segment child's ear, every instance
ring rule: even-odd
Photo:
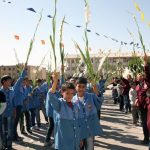
[[[61,90],[61,95],[63,95],[63,90]]]

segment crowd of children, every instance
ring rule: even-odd
[[[101,75],[100,80],[97,84],[89,83],[85,77],[73,77],[65,81],[64,78],[64,73],[60,76],[58,72],[53,72],[50,85],[49,83],[43,80],[39,79],[36,80],[34,86],[32,81],[28,79],[27,74],[26,64],[19,78],[13,84],[11,76],[6,75],[1,78],[0,99],[0,150],[12,150],[12,142],[22,141],[22,137],[18,136],[18,124],[20,124],[20,130],[21,134],[32,134],[33,129],[39,130],[41,126],[40,109],[42,111],[45,121],[49,124],[45,138],[44,146],[51,146],[53,142],[51,138],[54,133],[54,145],[56,150],[94,150],[94,137],[103,133],[100,123],[101,106],[104,99],[103,94],[106,90],[104,85],[108,77],[108,75],[105,80]],[[147,64],[147,58],[146,55],[144,59],[145,65],[145,74],[138,74],[136,80],[133,80],[129,74],[126,79],[122,77],[118,78],[114,78],[113,83],[112,81],[113,87],[112,93],[114,100],[114,104],[119,103],[119,107],[120,111],[124,111],[126,113],[132,112],[133,120],[133,124],[136,125],[140,122],[143,128],[144,138],[142,144],[149,144],[150,126],[150,118],[149,120],[150,112],[150,71]]]
[[[103,96],[105,80],[98,84],[92,85],[87,89],[87,79],[83,77],[74,78],[74,77],[64,82],[64,77],[59,78],[58,72],[54,72],[51,81],[50,85],[45,81],[40,79],[36,79],[34,87],[32,81],[28,79],[27,74],[26,64],[19,78],[14,82],[12,82],[12,78],[7,75],[1,77],[1,84],[0,93],[1,103],[0,107],[3,107],[3,112],[0,113],[0,150],[12,150],[12,142],[18,142],[23,140],[21,136],[19,136],[18,131],[18,124],[20,124],[20,130],[21,134],[32,134],[33,129],[39,130],[41,126],[40,111],[41,109],[45,119],[45,120],[49,125],[47,132],[45,136],[45,141],[44,146],[50,146],[52,143],[51,137],[54,132],[55,148],[57,150],[94,150],[94,136],[102,134],[102,129],[99,122],[99,114],[103,100]],[[90,90],[92,92],[86,92]]]

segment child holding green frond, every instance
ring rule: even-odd
[[[55,149],[60,150],[79,150],[80,148],[80,137],[81,139],[80,132],[80,127],[78,118],[79,116],[79,109],[78,105],[74,102],[72,100],[73,97],[75,92],[75,88],[73,84],[71,83],[65,83],[62,85],[61,92],[63,98],[57,98],[56,94],[55,94],[58,81],[58,77],[59,77],[58,73],[55,72],[53,75],[53,79],[54,81],[52,87],[48,93],[48,95],[47,97],[51,103],[52,106],[54,110],[54,121],[55,125],[54,129],[55,147]]]
[[[84,145],[83,149],[88,150],[94,150],[94,136],[103,134],[102,133],[102,129],[99,123],[98,115],[97,114],[97,110],[99,110],[101,106],[102,102],[101,98],[97,89],[96,85],[93,85],[93,93],[87,93],[86,90],[87,81],[86,78],[80,76],[76,82],[76,94],[73,98],[73,101],[77,103],[79,107],[79,119],[81,131],[80,135],[82,140],[83,138],[84,140]]]

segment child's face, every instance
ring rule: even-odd
[[[5,83],[3,85],[8,88],[11,87],[12,80],[10,79],[7,80],[3,82]]]
[[[134,89],[136,88],[136,85],[133,85],[131,86],[133,90]]]
[[[86,90],[86,85],[84,84],[77,84],[76,87],[76,89],[78,96],[82,97],[82,95],[83,97]]]
[[[67,89],[66,91],[62,91],[63,98],[68,102],[72,102],[71,101],[74,95],[75,91],[74,89]]]

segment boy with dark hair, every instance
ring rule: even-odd
[[[3,129],[0,133],[2,136],[2,144],[4,149],[6,149],[6,148],[10,150],[12,149],[12,145],[13,131],[12,133],[13,127],[13,120],[15,116],[14,109],[14,99],[13,101],[14,96],[19,90],[23,80],[26,74],[26,64],[24,68],[24,69],[19,78],[16,82],[12,88],[11,89],[11,84],[12,80],[10,76],[3,76],[1,79],[2,86],[0,90],[1,91],[5,94],[6,98],[7,107],[6,108],[5,112],[2,114],[1,119],[1,125],[3,126],[2,130]]]
[[[33,90],[33,97],[35,112],[35,116],[34,121],[36,117],[37,126],[34,125],[36,124],[32,124],[33,128],[35,129],[39,129],[41,127],[40,114],[40,104],[41,92],[40,87],[42,83],[42,80],[40,79],[36,79],[36,86]]]
[[[86,78],[82,77],[79,77],[76,83],[76,89],[77,93],[74,97],[73,100],[79,107],[79,120],[81,127],[81,135],[80,133],[81,139],[84,139],[84,145],[83,149],[88,150],[94,150],[94,136],[103,134],[102,133],[102,130],[100,125],[99,122],[98,116],[97,114],[97,110],[99,110],[102,102],[101,103],[101,98],[97,96],[100,96],[96,85],[93,85],[93,93],[87,93],[86,90],[87,81]]]
[[[79,150],[80,140],[80,132],[78,119],[78,115],[79,109],[76,103],[72,102],[72,98],[73,98],[75,92],[75,88],[73,84],[71,83],[66,83],[62,85],[62,89],[61,91],[63,98],[57,98],[55,94],[56,89],[58,80],[58,73],[54,73],[53,79],[54,79],[53,85],[48,94],[48,97],[54,110],[54,118],[55,128],[54,126],[55,149],[60,150]]]
[[[53,144],[52,140],[51,139],[52,134],[54,130],[54,125],[53,112],[53,108],[51,104],[51,102],[47,93],[46,104],[45,103],[46,107],[45,105],[46,109],[46,112],[47,116],[49,119],[49,125],[46,136],[44,144],[44,146],[49,146]],[[61,98],[60,87],[62,85],[59,85],[59,79],[57,85],[56,89],[55,94],[57,98]],[[52,84],[54,82],[52,78]]]

